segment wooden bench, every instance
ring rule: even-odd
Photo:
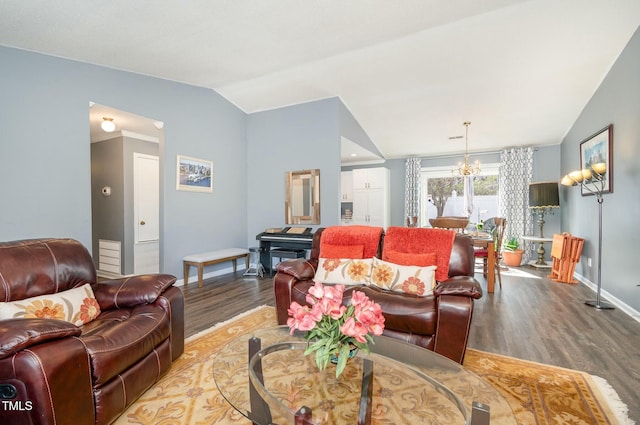
[[[195,265],[198,269],[198,287],[202,287],[203,283],[203,271],[204,267],[228,261],[233,261],[233,268],[235,273],[237,269],[237,259],[245,257],[246,268],[249,268],[249,250],[241,248],[229,248],[219,250],[185,256],[183,259],[184,269],[184,285],[188,285],[189,267]]]

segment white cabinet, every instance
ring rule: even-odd
[[[340,197],[341,202],[351,202],[353,198],[353,175],[351,171],[342,171],[341,174],[341,199]]]
[[[353,217],[352,224],[359,224],[375,226],[388,227],[390,214],[389,195],[389,170],[385,168],[372,168],[368,169],[357,169],[353,170]]]
[[[388,187],[389,175],[389,169],[379,167],[377,168],[354,169],[352,172],[353,190],[360,189],[365,189],[384,188]]]

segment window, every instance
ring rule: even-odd
[[[460,216],[469,217],[471,223],[475,224],[487,218],[498,216],[498,185],[499,163],[483,164],[481,174],[473,177],[473,195],[471,199],[471,214],[467,210],[465,200],[465,179],[461,176],[453,175],[450,167],[429,167],[421,169],[421,208],[420,221],[423,226],[429,226],[429,219],[441,216]]]

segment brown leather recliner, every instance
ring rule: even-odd
[[[101,311],[95,319],[80,326],[62,320],[43,318],[13,318],[0,320],[0,393],[5,402],[0,405],[0,424],[109,424],[165,373],[184,350],[184,300],[181,290],[173,285],[176,278],[167,274],[143,275],[96,283],[96,272],[90,255],[83,245],[73,239],[35,239],[0,243],[0,308],[9,308],[1,302],[18,301],[37,296],[53,294],[90,284]]]
[[[422,297],[380,289],[374,286],[359,285],[346,287],[343,303],[349,303],[351,291],[355,289],[363,292],[371,299],[381,306],[385,320],[385,335],[415,344],[436,352],[462,364],[464,358],[473,310],[473,300],[482,297],[482,288],[474,276],[474,264],[473,241],[467,236],[456,233],[449,261],[448,279],[438,283],[432,296]],[[274,279],[274,288],[278,324],[286,324],[290,303],[295,301],[302,305],[307,305],[305,298],[309,288],[315,284],[314,278],[318,264],[322,234],[324,229],[320,228],[314,234],[310,259],[294,259],[281,262],[277,267],[277,273]],[[381,257],[385,237],[383,233],[380,239],[377,257]],[[413,228],[406,228],[406,232],[421,232],[427,229]]]

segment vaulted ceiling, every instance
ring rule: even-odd
[[[561,0],[323,0],[227,0],[83,1],[5,0],[0,3],[0,45],[34,51],[214,89],[247,113],[270,109],[338,95],[386,158],[464,152],[465,138],[449,139],[464,134],[463,121],[469,121],[469,151],[491,151],[508,146],[559,144],[640,24],[640,0]]]

